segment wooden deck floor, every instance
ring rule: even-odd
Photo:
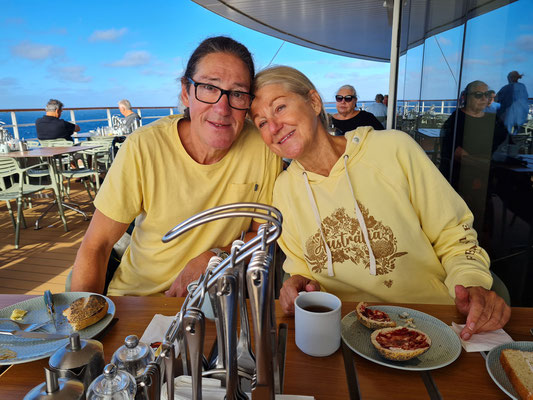
[[[14,248],[14,228],[9,217],[5,202],[1,202],[0,207],[0,294],[42,294],[44,290],[50,290],[55,293],[64,291],[66,278],[72,267],[78,249],[90,221],[84,221],[83,216],[70,210],[65,211],[69,232],[65,231],[55,207],[47,214],[41,222],[42,229],[34,230],[34,224],[37,218],[50,203],[51,199],[43,198],[36,198],[32,201],[33,208],[24,210],[24,214],[28,227],[21,230],[20,236],[19,249]],[[78,204],[91,218],[94,208],[92,202],[81,184],[73,184],[71,196],[71,202]]]

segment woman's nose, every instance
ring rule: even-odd
[[[269,126],[270,133],[274,134],[278,132],[280,130],[281,126],[282,125],[275,120],[273,118],[270,122],[269,120],[268,128]]]

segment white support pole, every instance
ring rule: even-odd
[[[15,112],[13,110],[11,113],[11,117],[13,129],[15,139],[19,139],[19,134],[17,121]]]
[[[386,129],[392,129],[395,127],[397,92],[397,88],[399,60],[399,50],[401,34],[401,6],[402,0],[390,0],[394,2],[393,7],[393,17],[391,41],[390,69],[389,88],[389,96],[387,114],[387,118]]]
[[[74,110],[70,110],[70,114],[71,122],[75,124],[76,123],[75,116],[75,112]]]
[[[110,109],[106,109],[108,122],[108,126],[111,127],[112,127],[112,123]]]

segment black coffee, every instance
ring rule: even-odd
[[[303,307],[303,309],[310,312],[319,313],[323,313],[332,311],[332,309],[326,306],[320,305],[308,305],[310,306]]]

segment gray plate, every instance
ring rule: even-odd
[[[489,374],[493,380],[500,388],[506,394],[513,399],[519,400],[519,396],[509,380],[499,360],[501,351],[504,349],[513,349],[525,351],[533,351],[533,342],[521,341],[523,342],[513,342],[500,345],[492,349],[488,354],[486,358],[486,367]]]
[[[449,326],[438,319],[425,313],[408,308],[393,306],[379,306],[374,307],[385,312],[399,325],[405,325],[405,321],[398,316],[405,312],[409,313],[409,318],[413,318],[417,329],[427,334],[430,338],[432,343],[430,349],[418,357],[405,361],[394,361],[383,358],[371,342],[370,336],[373,331],[360,323],[357,319],[355,311],[351,312],[342,319],[341,328],[341,336],[347,346],[360,356],[381,365],[397,369],[422,371],[440,368],[450,364],[458,358],[461,352],[461,344],[458,337]]]
[[[0,354],[6,350],[11,350],[17,354],[16,358],[12,358],[4,360],[0,360],[0,365],[5,365],[29,362],[47,357],[54,353],[57,349],[67,344],[69,339],[47,340],[25,338],[1,335],[0,338]],[[46,321],[50,319],[45,306],[43,296],[39,296],[7,307],[0,310],[0,318],[9,318],[14,309],[21,309],[29,311],[21,322],[26,323],[38,323]],[[62,293],[52,294],[59,327],[58,333],[62,333],[69,335],[72,331],[71,327],[62,313],[73,301],[81,297],[86,297],[95,293],[81,292],[68,292]],[[94,337],[99,333],[110,323],[114,316],[115,312],[115,305],[110,299],[104,296],[108,303],[108,313],[102,320],[78,332],[81,338],[86,339]],[[37,331],[55,333],[55,329],[52,323],[42,327]],[[7,329],[12,329],[16,326],[9,322],[0,322],[0,328]]]

